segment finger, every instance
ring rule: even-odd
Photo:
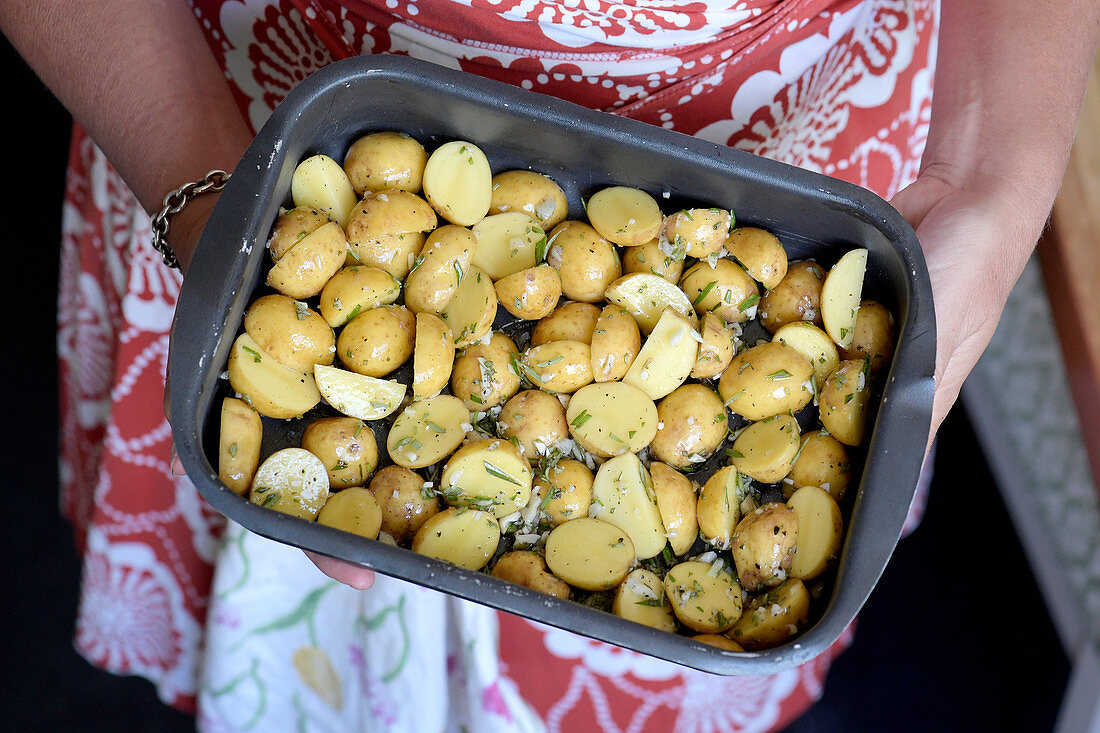
[[[173,476],[186,476],[186,472],[180,459],[174,443],[170,444],[170,471]]]
[[[370,569],[344,561],[308,551],[304,551],[306,555],[318,568],[322,573],[335,580],[358,590],[365,590],[371,587],[375,581],[375,573]]]

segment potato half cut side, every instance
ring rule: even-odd
[[[795,321],[782,326],[774,333],[773,340],[784,343],[800,352],[810,360],[814,367],[814,376],[816,387],[819,391],[828,375],[832,373],[840,363],[840,356],[835,344],[827,334],[815,325],[807,321]]]
[[[314,376],[319,391],[327,403],[342,414],[365,420],[376,420],[392,414],[400,405],[406,390],[405,385],[395,380],[387,380],[360,374],[336,367],[315,365]]]
[[[650,443],[656,434],[658,418],[655,404],[642,390],[619,381],[586,385],[574,393],[568,404],[566,415],[570,434],[586,450],[598,456],[607,458],[624,453],[640,451]]]
[[[656,201],[649,193],[636,188],[615,186],[600,190],[589,199],[586,208],[588,218],[592,226],[601,236],[618,245],[628,247],[646,244],[659,235],[663,222],[663,215]]]
[[[646,559],[660,554],[666,545],[665,529],[649,473],[638,457],[631,452],[610,459],[602,464],[596,474],[593,484],[593,516],[619,527],[629,535],[639,559]]]
[[[454,294],[439,315],[451,329],[456,347],[463,348],[479,341],[490,332],[497,312],[498,302],[497,295],[491,279],[475,266],[471,265]]]
[[[424,170],[422,185],[425,197],[441,217],[454,224],[470,226],[484,218],[490,208],[492,197],[492,174],[487,158],[481,149],[469,142],[459,140],[446,143],[435,150],[429,157]]]
[[[420,528],[413,539],[412,550],[417,553],[452,563],[475,571],[485,567],[496,551],[501,535],[499,523],[493,515],[487,512],[457,508],[449,508],[434,514]]]
[[[330,157],[322,154],[309,157],[298,164],[292,176],[291,187],[291,196],[296,207],[306,206],[321,210],[342,227],[346,224],[352,210],[358,201],[358,197],[342,166]]]
[[[790,577],[808,580],[820,576],[826,568],[839,554],[843,537],[843,518],[838,504],[827,491],[815,486],[805,486],[794,493],[787,503],[799,518],[798,550],[791,564]]]
[[[451,329],[437,316],[427,313],[416,313],[415,340],[413,359],[413,393],[415,400],[436,395],[447,385],[453,369],[455,349]]]
[[[476,251],[472,262],[495,281],[526,269],[534,267],[545,258],[547,243],[547,234],[533,218],[521,212],[507,212],[488,216],[474,224],[471,229],[476,238]]]
[[[431,465],[445,458],[458,448],[470,428],[469,421],[470,416],[462,401],[450,395],[439,395],[414,402],[405,408],[391,426],[387,438],[387,451],[394,463],[409,469],[421,468]]]
[[[636,356],[622,381],[636,387],[655,400],[666,396],[684,383],[695,366],[698,349],[697,334],[692,323],[669,307],[664,313]]]
[[[297,417],[307,412],[320,402],[321,396],[313,374],[297,372],[284,366],[268,354],[246,333],[242,333],[234,342],[228,362],[229,385],[262,415],[278,419],[287,419]]]
[[[665,595],[661,579],[655,572],[642,568],[636,568],[626,578],[617,590],[612,608],[613,613],[621,617],[667,632],[674,632],[676,628],[676,620],[670,603]]]
[[[616,587],[624,580],[636,560],[634,548],[629,535],[617,526],[598,519],[582,517],[562,523],[548,534],[545,547],[545,560],[552,573],[571,585],[584,590],[599,591]]]
[[[854,249],[842,256],[829,272],[822,286],[821,297],[822,317],[826,332],[839,346],[846,348],[850,346],[855,334],[855,327],[867,263],[868,253],[867,249]]]
[[[329,497],[329,479],[327,470],[321,460],[305,449],[297,448],[285,448],[274,453],[265,460],[258,469],[250,491],[250,501],[263,507],[309,520],[315,519]]]
[[[671,308],[694,325],[696,321],[696,314],[688,297],[678,286],[659,276],[646,273],[634,273],[618,278],[606,288],[604,295],[607,301],[618,305],[628,311],[636,320],[643,333],[650,333],[656,326],[666,309]]]
[[[440,479],[440,490],[448,504],[455,506],[465,506],[487,511],[500,519],[525,507],[530,499],[533,478],[528,461],[511,441],[499,439],[485,439],[467,444],[454,453],[447,461]]]

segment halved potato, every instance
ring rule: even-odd
[[[635,552],[629,535],[617,526],[594,518],[583,517],[565,522],[551,531],[547,537],[545,548],[545,560],[550,570],[558,577],[575,587],[593,591],[606,590],[618,586],[625,578],[636,560]]]
[[[682,556],[690,550],[698,535],[696,487],[692,480],[680,472],[664,463],[654,460],[649,466],[654,492],[670,546],[675,555]]]
[[[676,621],[671,605],[666,596],[660,576],[652,571],[642,568],[637,568],[630,572],[618,588],[613,603],[612,610],[615,615],[667,632],[674,632],[676,628]]]
[[[475,266],[470,264],[470,269],[463,278],[457,290],[439,315],[451,329],[456,347],[463,348],[480,340],[490,332],[497,312],[498,299],[491,279]]]
[[[629,247],[645,244],[659,235],[663,221],[663,215],[656,201],[649,193],[636,188],[615,186],[600,190],[587,201],[586,209],[589,221],[594,229],[603,237],[616,244]]]
[[[252,337],[243,332],[234,342],[228,362],[228,374],[231,387],[247,401],[256,411],[265,416],[280,419],[294,418],[306,413],[320,402],[321,396],[313,375],[292,370],[265,353]]]
[[[780,413],[799,410],[812,401],[814,394],[812,379],[814,374],[813,366],[808,358],[792,347],[782,342],[772,341],[752,347],[735,356],[720,378],[719,391],[726,406],[732,411],[750,420],[760,420]]]
[[[367,265],[354,265],[344,267],[333,275],[326,283],[320,293],[318,310],[331,328],[339,328],[361,313],[372,308],[395,303],[401,293],[401,283],[388,272],[380,268]]]
[[[449,395],[439,395],[414,402],[405,408],[391,426],[387,438],[387,451],[394,463],[407,468],[422,468],[443,460],[460,446],[469,428],[470,415],[461,400]]]
[[[625,453],[605,461],[597,471],[592,488],[593,495],[594,517],[618,526],[629,535],[639,559],[645,559],[660,554],[666,545],[665,529],[657,502],[649,472],[634,453]]]
[[[490,215],[475,223],[471,229],[477,243],[473,264],[495,281],[517,272],[535,267],[545,255],[547,238],[546,231],[531,217],[519,211]]]
[[[543,228],[548,230],[564,220],[568,213],[568,202],[564,192],[558,184],[546,175],[530,170],[510,170],[495,175],[492,182],[493,188],[490,214],[520,211],[534,218]]]
[[[786,252],[776,236],[765,230],[753,227],[740,227],[731,231],[725,245],[727,251],[743,264],[750,275],[769,290],[778,286],[786,274],[788,267]]]
[[[689,376],[698,379],[712,378],[722,373],[734,358],[738,341],[736,331],[717,315],[708,312],[702,318],[700,325],[699,336],[701,340],[698,350],[695,364]]]
[[[309,234],[330,221],[329,217],[319,209],[308,206],[299,206],[283,213],[277,218],[267,242],[267,246],[273,261],[280,259],[283,254]]]
[[[345,415],[363,420],[373,420],[382,418],[394,412],[400,405],[407,387],[399,381],[382,379],[360,374],[333,366],[315,365],[314,372],[317,387],[325,401],[335,409]]]
[[[226,486],[239,495],[243,495],[248,492],[259,463],[260,451],[262,439],[262,422],[258,414],[247,402],[234,398],[228,397],[223,399],[220,415],[219,454],[218,472],[219,478]]]
[[[529,464],[518,448],[509,441],[500,439],[485,439],[466,444],[447,460],[440,479],[440,490],[448,504],[455,506],[466,506],[490,512],[497,518],[505,517],[523,508],[530,498],[533,479]]]
[[[665,312],[644,343],[622,380],[646,393],[652,399],[659,399],[669,394],[685,382],[695,366],[698,348],[694,335],[694,325],[670,307]]]
[[[569,301],[560,305],[551,313],[537,322],[532,330],[530,346],[538,346],[551,341],[570,340],[591,344],[596,326],[601,313],[600,308],[590,303]]]
[[[540,265],[505,276],[494,284],[500,303],[509,313],[518,318],[526,320],[538,320],[551,314],[562,295],[560,275],[556,269],[547,265]]]
[[[491,204],[492,194],[492,172],[484,152],[473,143],[457,140],[443,144],[431,153],[426,164],[423,176],[423,190],[426,198],[441,217],[454,224],[465,226],[473,225],[485,217]]]
[[[344,489],[330,496],[316,517],[318,523],[371,539],[377,539],[381,526],[381,510],[375,496],[366,488],[357,486]]]
[[[465,275],[469,270],[477,245],[475,237],[468,229],[455,225],[444,225],[431,233],[427,238],[421,252],[405,280],[405,305],[414,312],[441,313],[458,290]]]
[[[819,395],[819,412],[822,425],[840,442],[850,446],[857,446],[862,442],[868,417],[870,396],[869,371],[869,361],[861,360],[843,361],[827,379]]]
[[[320,210],[342,227],[347,223],[350,214],[358,199],[353,186],[341,165],[327,155],[319,154],[305,159],[296,166],[291,182],[291,196],[296,207],[312,207]]]
[[[761,650],[781,644],[798,634],[808,621],[811,601],[810,594],[801,580],[792,578],[774,588],[751,598],[738,622],[726,633],[744,648],[750,650]]]
[[[639,352],[641,345],[641,335],[636,321],[625,309],[613,304],[605,307],[594,326],[591,337],[591,359],[594,381],[599,382],[617,381],[623,378]]]
[[[311,422],[303,432],[300,446],[317,456],[327,468],[330,488],[335,491],[365,484],[379,463],[378,449],[374,432],[360,419],[349,417],[323,417]]]
[[[475,571],[485,567],[496,551],[501,535],[499,523],[493,515],[487,512],[463,508],[445,509],[433,515],[423,524],[414,537],[411,549],[420,554],[449,562]]]
[[[266,283],[280,293],[299,300],[312,297],[320,293],[325,284],[344,264],[348,247],[343,231],[336,222],[329,222],[306,236],[279,259],[267,273]]]
[[[831,561],[835,560],[840,551],[843,537],[843,521],[841,511],[837,503],[827,491],[815,486],[806,486],[796,491],[786,503],[798,517],[798,551],[793,559],[789,573],[790,577],[809,580],[820,576]]]
[[[591,350],[588,344],[576,341],[561,340],[549,342],[527,350],[523,355],[520,365],[524,375],[534,384],[544,390],[555,393],[571,393],[592,382]]]
[[[724,466],[717,471],[707,480],[699,494],[696,509],[700,535],[711,545],[720,549],[726,549],[730,547],[733,540],[735,528],[740,517],[740,504],[744,497],[740,477],[737,470],[731,466]]]
[[[676,617],[685,625],[698,632],[716,634],[727,630],[740,618],[742,611],[742,601],[741,590],[735,577],[727,569],[717,569],[713,564],[697,561],[687,561],[674,566],[666,575],[663,582],[666,595],[671,602]]]
[[[796,321],[786,324],[775,331],[773,340],[787,344],[807,357],[813,365],[816,388],[820,390],[829,374],[833,372],[840,363],[839,353],[832,339],[822,330],[808,321]]]
[[[413,359],[413,399],[421,399],[438,394],[448,383],[453,367],[455,350],[453,337],[450,328],[439,318],[431,313],[416,313],[415,340]]]
[[[277,451],[264,460],[257,471],[251,487],[250,501],[263,507],[313,521],[329,497],[329,483],[327,471],[321,460],[305,449],[291,447]]]
[[[645,273],[633,273],[619,278],[609,285],[604,294],[607,301],[619,305],[630,313],[637,321],[642,332],[648,334],[654,329],[666,310],[670,308],[682,316],[693,326],[696,322],[696,315],[688,297],[679,287],[659,276]]]
[[[566,415],[571,435],[584,449],[597,456],[608,457],[642,450],[651,442],[657,431],[657,411],[654,402],[640,389],[622,382],[608,382],[587,385],[576,391],[569,400]]]
[[[790,414],[780,414],[751,424],[742,431],[734,441],[730,452],[732,465],[740,472],[762,483],[770,484],[778,482],[788,474],[798,454],[801,445],[798,421]]]
[[[315,364],[332,364],[335,353],[335,336],[332,329],[320,315],[301,302],[280,294],[269,294],[254,300],[247,309],[244,319],[244,328],[266,352],[285,366],[300,372],[310,372]]]
[[[571,598],[571,590],[566,583],[549,572],[544,560],[535,552],[523,550],[516,550],[502,554],[493,567],[491,575],[556,597],[567,599]]]
[[[861,248],[852,250],[843,255],[831,269],[825,279],[821,293],[822,317],[826,333],[840,346],[846,348],[850,346],[855,334],[855,327],[869,251]]]

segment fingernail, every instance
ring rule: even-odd
[[[186,476],[186,472],[180,459],[173,443],[170,447],[170,471],[173,476]]]

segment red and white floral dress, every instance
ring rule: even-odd
[[[111,671],[148,677],[168,704],[198,712],[204,728],[272,730],[305,724],[328,729],[689,731],[770,730],[797,716],[818,697],[828,663],[846,641],[800,669],[759,679],[724,679],[693,672],[387,579],[366,594],[332,586],[298,553],[283,554],[211,512],[187,480],[170,473],[170,430],[161,410],[169,328],[180,280],[150,248],[149,219],[92,141],[78,128],[74,133],[65,201],[59,326],[62,508],[74,526],[85,563],[75,646],[93,663]],[[256,129],[297,82],[337,58],[368,53],[402,53],[698,136],[848,180],[890,197],[915,177],[927,132],[939,5],[933,0],[342,0],[191,0],[194,11],[249,123]],[[298,569],[289,574],[262,570],[276,554]]]

